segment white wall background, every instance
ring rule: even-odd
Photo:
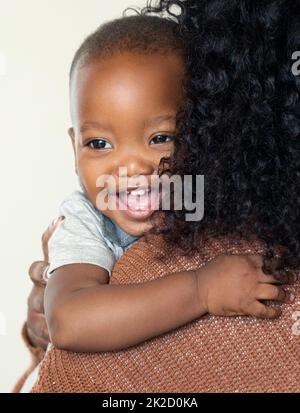
[[[144,6],[147,0],[0,0],[0,189],[0,262],[1,266],[0,307],[0,392],[10,392],[15,382],[29,364],[30,358],[20,338],[20,329],[26,317],[26,300],[32,286],[27,274],[30,263],[42,258],[40,242],[41,235],[52,219],[56,217],[59,205],[63,198],[77,187],[77,180],[73,168],[73,155],[67,132],[70,125],[68,95],[68,71],[74,52],[86,36],[104,21],[121,16],[122,11],[129,6]]]

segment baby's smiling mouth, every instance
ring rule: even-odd
[[[159,209],[160,201],[160,192],[158,189],[149,187],[140,187],[132,189],[133,188],[117,193],[117,209],[121,211],[124,215],[130,218],[139,219],[147,219],[152,215],[155,210]]]

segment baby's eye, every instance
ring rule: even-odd
[[[86,146],[92,149],[98,150],[111,149],[112,147],[112,145],[110,143],[103,139],[94,139],[92,140],[86,144]]]
[[[169,142],[173,142],[175,138],[174,136],[168,135],[162,135],[162,134],[154,137],[150,142],[150,144],[163,144]]]

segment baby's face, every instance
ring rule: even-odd
[[[75,71],[71,85],[71,106],[73,126],[69,131],[74,149],[76,161],[76,171],[86,191],[89,198],[99,210],[97,196],[101,190],[96,184],[99,176],[110,175],[116,180],[117,188],[116,198],[117,210],[101,210],[127,233],[139,237],[151,228],[150,218],[153,213],[153,197],[158,195],[150,192],[138,193],[129,191],[126,198],[122,192],[118,193],[120,167],[127,168],[127,178],[144,176],[150,185],[151,176],[156,175],[161,158],[170,155],[174,147],[174,138],[176,131],[176,115],[182,100],[182,84],[184,73],[184,64],[182,59],[175,54],[162,55],[158,53],[147,55],[124,53],[105,59],[99,59]],[[138,178],[135,185],[140,186]]]

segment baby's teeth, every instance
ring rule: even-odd
[[[146,190],[145,189],[142,189],[138,190],[134,190],[128,193],[131,195],[134,196],[142,196],[146,194]]]

